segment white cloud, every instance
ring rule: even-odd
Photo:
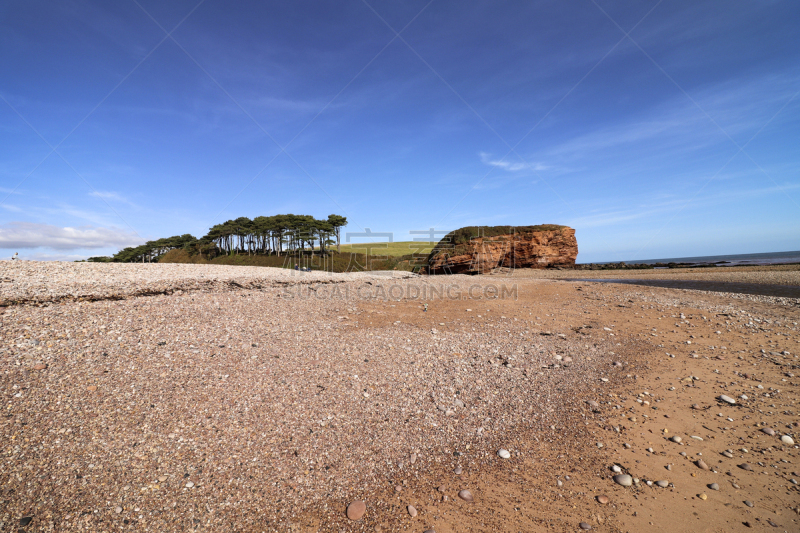
[[[116,228],[109,228],[88,226],[74,227],[61,227],[45,224],[26,222],[10,222],[0,226],[0,248],[13,249],[27,249],[44,247],[59,250],[87,249],[135,246],[142,243],[143,239],[134,233]]]
[[[0,204],[0,207],[9,211],[16,212],[20,212],[23,210],[22,209],[16,206],[8,204]]]
[[[46,253],[40,253],[26,254],[24,253],[19,255],[18,259],[30,261],[57,261],[74,262],[74,261],[87,259],[90,256],[78,254],[60,254],[56,253],[52,254]]]

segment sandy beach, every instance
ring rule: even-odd
[[[416,276],[403,273],[342,275],[209,265],[136,265],[0,262],[3,461],[0,471],[1,529],[31,531],[436,531],[744,531],[766,527],[773,531],[799,530],[798,385],[800,300],[796,298],[563,280],[575,271],[526,271],[507,276]],[[800,285],[797,268],[738,268],[655,273],[700,281]],[[579,277],[603,278],[612,272],[590,271]]]

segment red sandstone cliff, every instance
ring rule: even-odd
[[[432,274],[454,273],[485,274],[498,267],[513,268],[543,268],[559,266],[574,266],[578,252],[578,248],[574,229],[564,226],[548,225],[544,226],[465,228],[449,235],[435,247],[428,259],[428,272]],[[468,240],[464,235],[479,234]]]

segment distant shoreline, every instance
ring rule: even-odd
[[[624,263],[628,265],[635,264],[664,264],[693,265],[702,266],[706,265],[723,266],[772,265],[777,264],[789,264],[800,263],[800,251],[778,252],[705,256],[685,257],[621,261],[611,261],[578,264],[590,264],[603,265]]]

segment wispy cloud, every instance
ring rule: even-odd
[[[26,222],[10,222],[0,226],[0,248],[15,249],[49,248],[57,250],[91,249],[116,247],[121,248],[141,244],[143,240],[134,233],[115,228],[95,227],[91,226],[71,227],[61,227],[45,224]]]
[[[16,206],[8,204],[0,204],[0,208],[1,207],[6,210],[14,212],[20,212],[23,210],[22,209]]]
[[[120,194],[116,192],[110,191],[93,191],[88,194],[93,197],[98,198],[109,201],[126,204],[132,207],[137,207],[135,204]]]
[[[549,169],[550,167],[541,163],[511,162],[504,159],[493,159],[491,154],[484,152],[480,152],[479,156],[484,164],[491,166],[510,172],[517,172],[525,170],[543,171]]]

